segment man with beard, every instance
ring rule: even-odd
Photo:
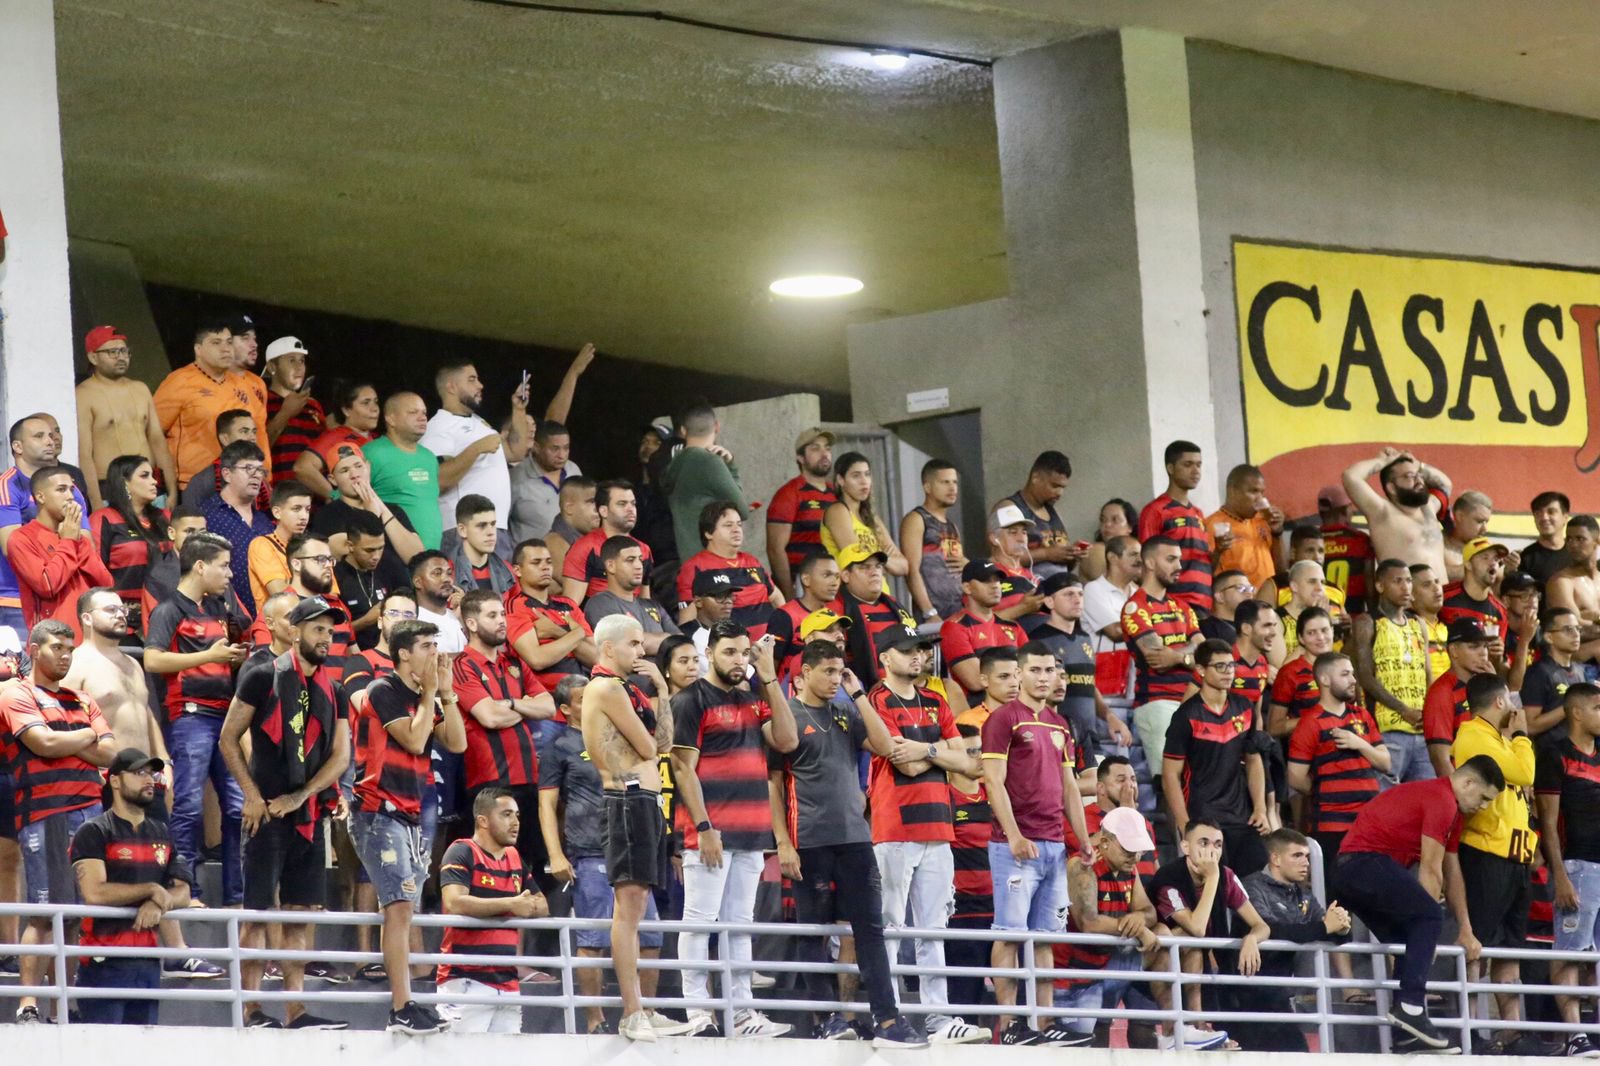
[[[326,541],[316,536],[303,535],[290,539],[287,552],[290,571],[290,580],[286,590],[293,592],[300,598],[317,596],[326,599],[337,611],[339,618],[334,631],[332,645],[327,657],[329,666],[337,677],[342,674],[345,657],[357,645],[349,621],[349,612],[334,590],[332,553]],[[253,641],[266,644],[268,636],[258,619],[251,632]]]
[[[433,624],[438,630],[438,649],[445,654],[457,654],[466,647],[466,635],[456,613],[464,593],[455,583],[453,566],[443,552],[425,551],[414,557],[411,563],[411,578],[418,608],[418,619]]]
[[[1546,608],[1568,608],[1579,615],[1585,641],[1600,638],[1600,565],[1597,561],[1597,551],[1600,547],[1600,525],[1593,516],[1576,514],[1567,523],[1565,544],[1568,560],[1567,565],[1555,573],[1546,586]]]
[[[160,471],[164,491],[174,497],[177,490],[176,471],[147,384],[128,377],[131,355],[127,338],[113,326],[98,326],[85,337],[85,352],[92,374],[75,388],[78,417],[79,463],[88,485],[91,510],[105,506],[99,480],[114,458],[125,455],[142,455]]]
[[[564,674],[583,674],[596,661],[597,649],[591,638],[591,629],[581,610],[564,596],[554,595],[555,573],[551,551],[539,540],[529,540],[516,545],[511,562],[519,584],[506,595],[509,640],[522,662],[532,670],[546,689],[553,689]]]
[[[1487,495],[1477,490],[1467,490],[1460,494],[1451,507],[1451,527],[1445,538],[1444,545],[1448,578],[1452,583],[1462,580],[1465,564],[1464,551],[1471,542],[1486,535],[1489,523],[1493,516],[1493,503]]]
[[[947,460],[935,458],[928,461],[921,469],[925,500],[905,515],[900,526],[900,542],[915,554],[916,563],[907,574],[908,590],[919,618],[929,621],[949,617],[960,611],[962,602],[960,575],[967,562],[961,539],[959,517],[950,517],[959,497],[959,475],[955,466]]]
[[[120,744],[150,752],[164,765],[168,759],[163,736],[150,707],[145,673],[135,661],[120,650],[119,641],[124,635],[125,608],[114,590],[98,586],[77,597],[76,610],[85,639],[75,651],[70,669],[63,683],[69,688],[93,698]]]
[[[351,758],[351,738],[342,726],[349,706],[336,669],[328,663],[336,624],[347,621],[343,611],[322,596],[307,596],[287,616],[297,633],[292,649],[273,660],[251,664],[243,670],[219,738],[222,757],[244,795],[242,822],[245,834],[245,907],[255,910],[309,911],[322,909],[326,898],[324,816],[332,809],[326,798]],[[285,1004],[288,1029],[345,1029],[348,1024],[308,1014],[301,1002]],[[284,923],[281,934],[285,951],[308,951],[311,941],[309,923]],[[287,960],[282,962],[284,991],[303,992],[305,961]],[[245,1027],[281,1027],[258,1003],[246,1002]],[[263,923],[247,923],[241,931],[241,944],[258,950],[265,946],[267,929]],[[241,963],[242,985],[248,990],[259,990],[264,964],[256,959]],[[251,749],[248,763],[240,741],[248,729]]]
[[[795,454],[799,474],[779,488],[773,495],[768,506],[766,533],[771,576],[787,600],[794,598],[793,575],[807,557],[822,552],[821,531],[824,513],[837,500],[829,478],[833,470],[832,446],[835,439],[833,434],[817,426],[800,433],[796,441]]]
[[[192,871],[177,857],[164,820],[147,816],[147,809],[156,803],[156,779],[165,763],[129,746],[116,753],[107,769],[111,808],[79,826],[71,841],[70,856],[82,903],[93,906],[137,907],[134,918],[86,918],[82,924],[79,946],[156,947],[156,929],[166,912],[188,906]],[[79,988],[153,989],[160,987],[162,968],[159,960],[133,957],[101,957],[81,959],[75,982]],[[84,999],[77,1002],[83,1021],[93,1024],[155,1025],[160,1004],[154,999]]]
[[[1288,781],[1295,791],[1312,799],[1316,810],[1312,834],[1321,847],[1325,863],[1332,867],[1346,833],[1362,807],[1380,792],[1378,775],[1390,772],[1391,758],[1372,715],[1359,705],[1360,687],[1350,658],[1334,651],[1320,656],[1312,666],[1319,688],[1319,707],[1301,715],[1288,747]]]
[[[599,556],[607,582],[601,591],[589,597],[584,607],[584,613],[591,625],[612,614],[625,613],[635,618],[646,629],[646,654],[655,655],[666,636],[682,633],[669,613],[655,601],[644,597],[643,586],[646,564],[644,559],[645,545],[629,536],[621,535],[608,538],[603,545]]]
[[[485,495],[494,505],[499,529],[507,529],[512,504],[509,459],[501,436],[478,413],[483,397],[483,385],[474,366],[465,360],[444,364],[435,375],[435,387],[442,405],[429,420],[419,443],[438,457],[439,506],[441,526],[452,526],[457,503],[464,494]],[[524,382],[513,397],[513,412],[520,412],[526,406],[528,386]]]
[[[601,550],[612,537],[628,537],[638,545],[643,563],[643,572],[637,595],[644,599],[651,599],[650,579],[653,566],[653,556],[650,547],[630,536],[637,521],[637,506],[633,486],[625,480],[609,480],[596,485],[595,503],[600,524],[574,541],[562,562],[563,595],[581,606],[586,598],[605,592],[607,575]]]
[[[776,674],[772,639],[766,637],[752,647],[745,627],[726,620],[710,628],[707,651],[711,672],[673,697],[672,768],[677,790],[678,829],[683,833],[684,920],[709,926],[714,922],[748,923],[753,920],[757,889],[765,865],[764,852],[775,848],[767,786],[765,747],[785,756],[798,747],[796,724]],[[780,1037],[792,1027],[769,1020],[761,1012],[746,1007],[734,1015],[733,1038]],[[680,936],[680,954],[685,960],[704,961],[709,958],[709,933],[685,933]],[[683,974],[684,998],[709,999],[709,973],[691,969]],[[730,934],[726,941],[733,960],[751,960],[751,936]],[[728,994],[747,999],[751,996],[750,971],[734,972]],[[716,1028],[711,1012],[691,1007],[688,1015],[696,1033]]]
[[[1440,576],[1447,574],[1443,537],[1439,519],[1442,502],[1435,490],[1448,500],[1453,488],[1449,478],[1407,453],[1386,446],[1375,459],[1357,462],[1343,472],[1342,483],[1347,493],[1366,518],[1377,558],[1399,558],[1410,564],[1426,563]],[[1368,480],[1376,473],[1383,490],[1381,495],[1373,489]]]
[[[1509,616],[1504,605],[1496,594],[1509,556],[1507,547],[1480,536],[1466,544],[1463,550],[1462,580],[1445,585],[1439,617],[1447,626],[1462,618],[1470,618],[1479,624],[1491,641],[1490,656],[1503,677],[1506,671],[1505,640],[1509,626]]]

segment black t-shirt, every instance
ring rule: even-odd
[[[374,571],[358,571],[346,561],[335,563],[334,574],[342,600],[350,612],[352,622],[363,617],[390,592],[411,587],[407,568],[400,562],[391,548],[386,547]],[[356,644],[363,651],[375,646],[379,636],[379,626],[373,625],[356,632]]]
[[[1600,746],[1593,754],[1585,755],[1566,737],[1541,748],[1537,756],[1535,787],[1537,794],[1559,795],[1563,858],[1600,863]]]
[[[1236,643],[1238,638],[1236,626],[1233,622],[1213,615],[1208,615],[1200,621],[1199,626],[1200,633],[1207,639],[1218,639],[1223,640],[1232,645]]]
[[[347,714],[347,703],[336,673],[324,664],[308,678],[299,675],[297,667],[287,667],[297,675],[287,679],[289,688],[300,694],[293,707],[283,707],[282,692],[275,682],[279,671],[276,658],[266,657],[252,660],[240,672],[236,698],[255,708],[250,725],[251,746],[250,775],[264,799],[270,800],[297,790],[317,772],[332,752],[331,732]]]
[[[540,753],[541,772],[539,786],[541,791],[557,790],[564,808],[562,831],[563,846],[568,859],[604,855],[604,835],[603,792],[599,773],[590,759],[580,730],[569,726],[563,729]]]
[[[1570,686],[1584,681],[1584,673],[1575,663],[1568,667],[1562,667],[1546,656],[1529,666],[1526,672],[1520,694],[1524,707],[1546,711],[1552,710],[1561,705],[1565,693]],[[1566,726],[1564,720],[1543,736],[1548,738],[1552,732],[1559,736],[1566,736]]]
[[[1252,745],[1255,726],[1253,705],[1246,698],[1230,692],[1221,713],[1212,713],[1198,693],[1181,704],[1173,716],[1167,733],[1164,758],[1182,760],[1185,799],[1191,815],[1203,813],[1228,829],[1248,824],[1251,806],[1243,761]]]
[[[1531,575],[1543,586],[1560,570],[1571,563],[1566,549],[1550,549],[1535,541],[1522,549],[1518,569]]]
[[[111,884],[137,884],[154,882],[171,889],[181,882],[194,883],[189,865],[177,857],[165,822],[147,816],[136,827],[109,810],[81,824],[69,844],[71,862],[98,859],[104,861],[107,882]],[[156,930],[135,930],[133,920],[121,918],[87,918],[83,920],[79,943],[84,945],[156,946]]]
[[[1185,858],[1181,856],[1157,870],[1148,887],[1148,894],[1161,920],[1166,921],[1178,910],[1193,910],[1201,894],[1194,882]],[[1206,930],[1206,936],[1230,936],[1231,911],[1248,902],[1248,896],[1234,872],[1228,866],[1219,866],[1220,878]]]
[[[342,498],[322,504],[314,514],[309,525],[309,532],[326,540],[335,534],[348,533],[350,517],[357,509]],[[406,513],[400,507],[390,507],[391,511],[398,522],[409,531],[415,532],[415,528]]]

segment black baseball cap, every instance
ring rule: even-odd
[[[159,772],[165,768],[164,760],[148,755],[140,749],[128,747],[120,750],[114,757],[107,769],[108,776],[150,768]]]
[[[1510,572],[1503,578],[1501,586],[1501,595],[1514,592],[1533,590],[1540,587],[1538,580],[1532,575],[1519,570]]]
[[[961,579],[963,583],[970,581],[982,581],[1001,580],[1003,575],[999,568],[992,562],[987,560],[974,560],[968,562],[962,570]]]
[[[227,324],[232,334],[239,335],[255,330],[256,326],[251,315],[242,311],[234,311],[223,316],[222,321]]]
[[[1082,581],[1074,574],[1065,571],[1055,573],[1044,579],[1037,589],[1039,595],[1047,598],[1067,587],[1082,587]]]
[[[695,574],[692,585],[692,593],[694,597],[708,596],[717,597],[734,595],[736,591],[727,577],[710,571],[700,571]]]
[[[1487,635],[1478,621],[1473,618],[1461,617],[1450,622],[1448,626],[1448,633],[1447,644],[1466,643],[1488,643],[1491,638]]]
[[[896,624],[887,627],[876,635],[874,639],[875,651],[880,654],[885,651],[898,649],[905,650],[912,648],[932,648],[935,643],[933,638],[920,633],[912,626],[905,624]]]
[[[288,620],[293,625],[300,625],[313,619],[326,615],[335,615],[338,622],[346,621],[347,617],[344,611],[319,595],[303,597],[289,613]]]

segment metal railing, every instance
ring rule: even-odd
[[[1262,980],[1231,974],[1183,973],[1180,954],[1186,949],[1237,949],[1239,939],[1161,937],[1167,968],[1135,971],[1036,967],[1031,947],[1063,943],[1129,949],[1133,942],[1116,936],[957,929],[929,930],[886,928],[895,975],[1008,978],[1018,981],[1018,1005],[901,1003],[902,1012],[912,1015],[1025,1016],[1038,1028],[1042,1020],[1060,1018],[1117,1019],[1168,1024],[1181,1044],[1186,1028],[1198,1021],[1274,1023],[1316,1028],[1321,1049],[1332,1049],[1335,1027],[1378,1027],[1380,1050],[1389,1051],[1387,1012],[1397,982],[1389,978],[1386,959],[1405,950],[1398,945],[1265,942],[1262,951],[1312,955],[1311,976],[1271,976],[1275,988],[1310,993],[1316,1009],[1291,1013],[1185,1009],[1185,988],[1241,986]],[[241,944],[241,926],[251,923],[381,927],[379,914],[188,909],[169,914],[185,924],[223,925],[226,941],[218,947],[79,947],[68,935],[70,924],[83,917],[127,918],[135,911],[122,908],[18,904],[0,906],[0,916],[50,920],[50,942],[33,945],[0,945],[0,953],[47,957],[50,961],[48,981],[38,985],[0,986],[0,996],[31,996],[51,1002],[54,1020],[67,1025],[72,1001],[92,999],[147,999],[228,1004],[233,1026],[242,1027],[246,1002],[385,1003],[391,998],[385,989],[349,990],[308,987],[302,992],[245,990],[240,965],[247,961],[298,961],[357,966],[383,960],[376,952],[313,950],[250,949]],[[516,956],[421,953],[410,956],[415,965],[451,963],[526,967],[559,972],[560,993],[507,996],[415,994],[421,1003],[511,1005],[560,1012],[565,1032],[579,1033],[578,1010],[620,1006],[617,996],[584,996],[577,992],[577,970],[608,968],[608,958],[578,956],[573,934],[585,929],[610,929],[606,920],[566,918],[495,922],[444,915],[417,915],[418,927],[510,927],[556,934],[557,954]],[[730,995],[733,973],[854,973],[854,966],[775,959],[733,961],[726,936],[828,937],[849,934],[848,926],[718,922],[710,931],[719,937],[719,958],[706,961],[641,958],[640,968],[673,971],[698,970],[720,975],[722,994],[704,1000],[662,996],[644,1001],[653,1008],[701,1008],[720,1013],[724,1033],[732,1031],[733,1015],[747,1008],[789,1012],[868,1011],[867,1004],[775,996],[743,998]],[[135,989],[76,987],[69,981],[70,958],[92,955],[98,958],[204,959],[226,968],[226,986]],[[1459,1031],[1463,1050],[1471,1051],[1473,1030],[1502,1027],[1484,1010],[1469,1012],[1459,1008],[1494,993],[1563,995],[1592,1000],[1600,997],[1592,979],[1570,986],[1495,983],[1469,980],[1465,951],[1456,945],[1440,945],[1437,957],[1448,960],[1452,979],[1429,982],[1428,992],[1455,998],[1456,1012],[1434,1014],[1437,1027]],[[1036,980],[1055,979],[1153,981],[1170,987],[1172,1009],[1074,1008],[1038,1003]],[[945,941],[1015,942],[1020,945],[1017,966],[922,967],[894,962],[899,941],[925,938]],[[1483,958],[1597,964],[1600,953],[1525,949],[1483,949]],[[1347,989],[1373,992],[1375,1008],[1371,1014],[1340,1013],[1334,999]],[[1339,978],[1331,972],[1335,954],[1370,959],[1371,977]],[[1584,1024],[1520,1021],[1505,1027],[1525,1031],[1567,1034],[1590,1031]],[[666,933],[707,932],[693,922],[643,922],[641,929]]]

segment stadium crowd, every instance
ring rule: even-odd
[[[1037,965],[1104,972],[1102,980],[1041,980],[1040,1002],[1088,1010],[1167,1001],[1166,984],[1139,980],[1162,935],[1242,937],[1237,952],[1182,951],[1185,971],[1289,975],[1295,958],[1259,948],[1267,939],[1340,942],[1358,925],[1405,947],[1389,1021],[1399,1051],[1451,1050],[1428,1016],[1424,985],[1437,947],[1450,933],[1494,982],[1516,984],[1519,963],[1478,954],[1496,945],[1593,951],[1600,904],[1600,526],[1553,489],[1532,499],[1539,538],[1518,552],[1485,537],[1493,502],[1410,454],[1389,449],[1328,478],[1314,516],[1290,523],[1253,465],[1227,472],[1223,505],[1208,516],[1190,498],[1207,472],[1197,445],[1168,445],[1166,490],[1145,504],[1108,500],[1091,539],[1071,535],[1056,509],[1073,471],[1062,451],[1041,451],[1020,489],[990,506],[982,544],[962,536],[957,466],[937,458],[922,468],[923,501],[897,523],[876,511],[871,462],[818,427],[794,440],[795,478],[748,492],[707,402],[641,428],[633,476],[596,480],[577,466],[566,418],[595,350],[585,346],[536,417],[525,378],[500,426],[482,418],[484,383],[465,360],[437,368],[436,400],[349,381],[326,408],[311,395],[308,347],[289,335],[258,351],[254,322],[242,316],[197,327],[193,358],[153,392],[129,376],[129,341],[109,325],[85,337],[89,376],[77,387],[78,464],[65,462],[59,418],[41,411],[10,426],[11,468],[0,476],[0,900],[126,906],[136,918],[82,921],[79,985],[129,989],[223,973],[203,960],[94,957],[93,945],[185,947],[173,909],[202,905],[201,863],[219,864],[211,905],[255,910],[378,909],[382,961],[351,975],[319,963],[246,964],[247,989],[277,975],[292,993],[308,978],[388,981],[392,1031],[521,1030],[516,1003],[438,1011],[411,998],[418,907],[490,920],[569,913],[612,923],[577,935],[578,954],[610,957],[624,1008],[616,1021],[589,1007],[588,1026],[639,1040],[719,1031],[710,1010],[648,1011],[664,941],[639,922],[677,916],[704,929],[676,938],[677,958],[708,960],[713,923],[752,922],[763,878],[783,879],[796,921],[850,924],[836,956],[856,972],[801,976],[809,999],[867,1001],[871,1017],[817,1016],[810,1036],[908,1048],[934,1043],[1105,1044],[1107,1022],[1066,1016],[1039,1029],[1012,1015],[987,1028],[959,1011],[988,995],[982,978],[921,976],[914,1022],[891,973],[884,928],[1073,931],[1121,936],[1124,946],[1039,948]],[[1181,1047],[1306,1050],[1295,1025],[1210,1026],[1185,1025]],[[1521,997],[1501,994],[1485,1023],[1503,1052],[1600,1056],[1586,1035],[1551,1046],[1518,1028]],[[443,995],[510,996],[537,972],[464,963],[433,974]],[[920,966],[1016,966],[1013,942],[915,940]],[[1187,994],[1189,1010],[1290,1011],[1288,989],[1258,982]],[[516,956],[519,931],[489,923],[447,930],[442,952]],[[153,1000],[87,999],[86,1021],[154,1022]],[[314,926],[251,924],[245,944],[306,952]],[[290,1002],[281,1019],[252,1003],[247,1026],[343,1028]],[[793,1027],[745,1008],[729,1037],[780,1037]],[[744,551],[745,526],[763,494],[768,559]],[[12,921],[0,944],[46,941],[49,919]],[[1313,842],[1327,871],[1326,907],[1309,888]],[[1554,964],[1556,984],[1593,983],[1592,966]],[[1129,1039],[1179,1046],[1174,1034],[1135,1022]],[[707,973],[683,971],[685,1000],[709,997]],[[22,983],[42,984],[48,959],[22,955]],[[994,1002],[1017,1006],[1016,982],[995,977]],[[801,961],[826,959],[827,941],[802,938]],[[580,992],[599,995],[602,971],[581,969]],[[1580,1021],[1580,999],[1556,997],[1561,1019]],[[731,935],[733,958],[752,960],[751,938]],[[45,1020],[25,997],[17,1022]]]

